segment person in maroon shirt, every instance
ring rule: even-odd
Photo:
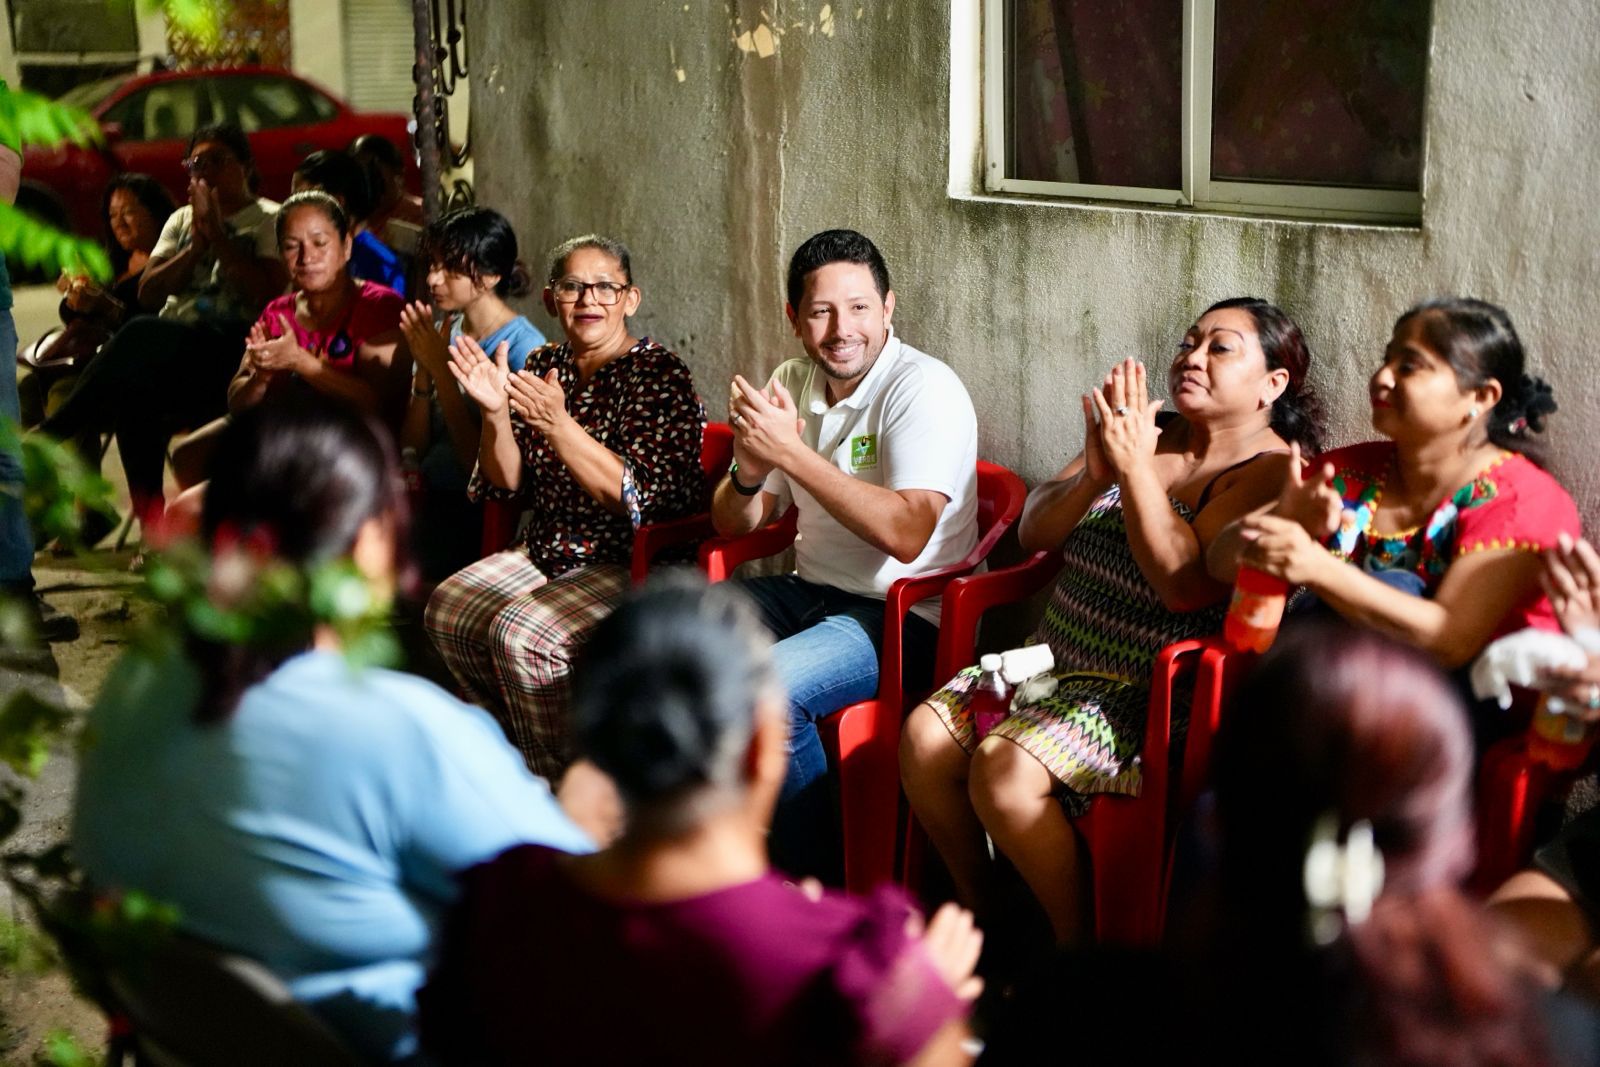
[[[625,830],[607,850],[590,856],[564,856],[540,847],[517,847],[463,874],[463,895],[447,926],[440,960],[420,998],[424,1044],[442,1063],[951,1064],[969,1062],[964,1016],[981,983],[972,976],[982,940],[967,912],[948,904],[925,926],[900,892],[887,886],[866,900],[788,883],[768,867],[765,836],[785,769],[785,701],[772,673],[769,642],[752,606],[736,588],[676,576],[631,596],[592,633],[573,675],[573,727],[580,752],[613,780],[626,808]]]

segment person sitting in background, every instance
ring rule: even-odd
[[[415,248],[415,241],[406,242],[389,223],[398,222],[415,234],[425,223],[423,201],[407,190],[405,180],[406,168],[399,148],[387,138],[379,134],[363,134],[352,141],[346,151],[367,169],[375,196],[374,208],[369,218],[370,227],[384,240],[405,253]]]
[[[901,772],[910,803],[954,878],[958,896],[985,920],[997,903],[987,836],[1020,873],[1046,912],[1058,944],[1078,940],[1085,904],[1077,838],[1071,822],[1097,793],[1137,794],[1142,784],[1139,766],[1152,666],[1161,649],[1172,641],[1219,632],[1229,591],[1205,567],[1207,544],[1228,524],[1274,497],[1295,441],[1315,450],[1322,436],[1317,406],[1306,382],[1311,356],[1298,326],[1277,307],[1252,297],[1212,304],[1184,334],[1167,372],[1175,417],[1160,419],[1161,400],[1149,400],[1144,365],[1129,360],[1114,367],[1102,386],[1082,396],[1085,448],[1055,478],[1033,489],[1022,515],[1018,540],[1027,550],[1060,552],[1065,562],[1033,641],[1047,643],[1055,653],[1054,694],[1019,706],[980,739],[971,705],[979,671],[970,667],[912,711],[902,734]]]
[[[463,875],[463,897],[447,922],[440,963],[420,997],[425,1048],[445,1064],[954,1064],[966,1062],[964,1014],[979,985],[972,975],[982,940],[969,915],[947,904],[924,929],[903,895],[887,887],[868,900],[791,885],[767,866],[766,831],[786,768],[786,709],[760,618],[737,588],[683,577],[653,582],[596,627],[574,670],[572,716],[578,750],[614,781],[626,808],[626,830],[605,852],[572,858],[540,846],[517,847]]]
[[[163,512],[162,482],[167,443],[176,432],[198,427],[225,411],[228,382],[243,350],[246,332],[268,302],[283,292],[286,276],[278,257],[275,224],[276,202],[255,196],[256,175],[248,140],[236,126],[221,124],[199,128],[191,138],[186,164],[190,174],[190,202],[170,216],[140,278],[140,306],[161,311],[129,320],[90,365],[61,407],[40,425],[41,430],[62,440],[86,431],[114,428],[136,513],[148,524]]]
[[[295,192],[280,208],[277,218],[280,254],[289,271],[292,292],[272,301],[252,328],[242,362],[228,391],[229,408],[234,414],[256,404],[274,390],[295,386],[309,388],[348,402],[392,427],[400,425],[411,363],[399,328],[404,299],[395,291],[371,280],[359,280],[352,271],[353,224],[335,197],[322,191]]]
[[[483,433],[471,492],[507,500],[526,495],[532,516],[513,546],[475,562],[441,583],[428,601],[424,620],[428,635],[462,688],[495,714],[535,771],[555,780],[570,760],[566,699],[571,652],[627,590],[634,535],[639,526],[689,515],[701,508],[704,478],[699,462],[705,417],[688,369],[676,354],[647,338],[634,338],[627,322],[642,300],[624,244],[591,234],[564,242],[553,254],[544,299],[567,339],[535,350],[520,373],[510,370],[510,341],[500,341],[491,359],[470,335],[461,334],[451,346],[450,373],[483,412]]]
[[[290,273],[292,292],[270,302],[248,336],[245,354],[227,393],[230,412],[243,412],[277,391],[311,390],[348,403],[376,417],[391,429],[399,424],[410,360],[401,343],[398,318],[405,303],[399,294],[376,283],[355,280],[348,271],[351,243],[350,224],[338,200],[325,192],[310,191],[293,194],[280,208],[276,220],[280,253]],[[174,475],[184,490],[168,509],[164,530],[168,536],[191,534],[198,526],[206,485],[190,475],[207,467],[209,454],[227,422],[227,416],[205,425],[173,448]]]
[[[1496,636],[1527,627],[1556,630],[1559,624],[1539,584],[1540,553],[1555,545],[1560,534],[1580,535],[1576,504],[1558,482],[1522,453],[1556,406],[1548,385],[1524,372],[1524,349],[1505,310],[1478,299],[1448,298],[1420,302],[1398,319],[1381,363],[1369,380],[1373,428],[1389,439],[1330,451],[1308,478],[1292,465],[1279,500],[1213,543],[1213,571],[1231,576],[1240,562],[1307,589],[1334,613],[1424,651],[1449,670],[1468,664]],[[1503,730],[1503,715],[1479,723],[1482,738]]]
[[[891,326],[896,300],[885,259],[871,239],[851,229],[815,233],[794,250],[787,272],[784,313],[805,355],[782,362],[763,386],[736,375],[731,382],[729,423],[734,431],[734,464],[715,492],[711,514],[719,535],[741,537],[793,510],[796,517],[795,571],[744,580],[777,644],[774,658],[790,699],[790,768],[773,822],[774,861],[788,872],[842,881],[837,810],[819,724],[845,707],[878,694],[886,596],[896,580],[930,574],[960,562],[977,544],[977,424],[970,397],[952,368],[901,340]],[[940,612],[936,597],[913,605],[902,625],[905,676],[918,680],[930,671]]]
[[[346,153],[321,150],[309,154],[296,169],[291,178],[291,194],[318,189],[340,201],[350,222],[352,244],[349,260],[349,272],[356,280],[374,282],[405,296],[408,288],[409,257],[403,256],[375,234],[368,221],[375,203],[370,173],[356,159]]]
[[[223,646],[192,632],[131,651],[112,673],[89,715],[71,829],[73,851],[92,887],[109,892],[137,890],[178,908],[183,932],[263,962],[368,1060],[404,1059],[415,1051],[414,996],[430,960],[437,922],[457,891],[455,873],[522,842],[582,852],[590,841],[559,809],[544,783],[530,775],[491,718],[417,677],[348,662],[332,627],[307,623],[302,629]],[[213,555],[213,595],[225,595],[228,573],[244,588],[256,580],[244,544],[269,544],[276,560],[306,569],[346,560],[363,575],[380,608],[405,570],[405,502],[392,445],[382,428],[347,405],[310,394],[274,398],[235,417],[217,443],[203,521],[203,544]]]
[[[121,173],[110,179],[103,200],[103,216],[106,221],[105,247],[112,264],[114,278],[109,288],[100,286],[86,276],[63,274],[58,286],[63,293],[58,315],[68,332],[58,335],[53,349],[70,348],[70,358],[64,366],[57,363],[67,352],[47,350],[44,362],[19,369],[18,383],[23,427],[33,428],[59,409],[78,381],[78,376],[96,352],[139,307],[138,290],[143,270],[175,205],[161,184],[145,174]],[[99,468],[99,432],[89,428],[72,438],[81,457],[91,469]],[[92,512],[82,533],[84,544],[93,545],[109,528],[109,519]]]
[[[1473,865],[1472,742],[1466,713],[1449,680],[1413,649],[1331,618],[1286,628],[1230,703],[1215,743],[1214,807],[1195,826],[1213,865],[1196,886],[1175,881],[1165,949],[1160,954],[1107,947],[1063,954],[1043,980],[1020,990],[992,1030],[983,1065],[1034,1064],[1039,1021],[1068,1006],[1078,1019],[1074,1048],[1087,1063],[1127,1054],[1131,1034],[1152,1062],[1460,1067],[1531,1067],[1556,1062],[1533,961],[1521,944],[1458,887]]]
[[[433,308],[415,301],[402,312],[402,327],[415,363],[410,399],[401,433],[402,447],[414,451],[423,489],[417,546],[424,577],[437,582],[480,556],[482,508],[467,498],[468,479],[477,461],[481,420],[478,409],[448,371],[449,345],[464,335],[492,354],[504,341],[511,371],[521,371],[530,353],[545,343],[544,335],[505,301],[529,292],[528,270],[519,258],[515,234],[506,218],[494,210],[474,207],[453,212],[432,225],[424,234],[420,256],[428,265],[426,279]]]

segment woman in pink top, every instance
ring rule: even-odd
[[[350,220],[335,198],[317,190],[294,194],[281,205],[277,219],[279,250],[289,271],[293,291],[272,301],[252,328],[242,362],[229,388],[229,411],[237,412],[257,404],[269,391],[298,384],[351,403],[395,428],[403,415],[410,361],[403,349],[399,321],[404,299],[392,290],[372,282],[355,280],[348,272],[352,235]]]
[[[772,674],[768,642],[754,610],[735,588],[674,580],[634,595],[596,628],[574,673],[572,717],[579,749],[615,782],[626,809],[626,829],[614,845],[591,857],[567,857],[537,846],[517,847],[464,875],[464,896],[447,928],[442,958],[421,998],[425,1046],[442,1063],[862,1064],[967,1063],[965,1014],[978,985],[972,974],[981,941],[968,913],[947,905],[925,927],[903,897],[888,887],[867,900],[793,886],[769,869],[764,839],[785,769],[785,702]]]

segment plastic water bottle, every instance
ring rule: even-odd
[[[1547,766],[1553,770],[1562,772],[1574,770],[1584,763],[1595,743],[1595,733],[1591,724],[1585,721],[1559,697],[1545,695],[1540,698],[1531,721],[1527,738],[1527,749],[1530,758]]]
[[[1241,567],[1238,572],[1230,606],[1224,625],[1224,639],[1234,650],[1263,653],[1272,645],[1280,626],[1288,592],[1288,584],[1282,580],[1249,567]]]
[[[981,673],[970,703],[976,737],[980,741],[997,725],[1009,715],[1012,689],[1002,673],[1003,660],[1001,655],[992,653],[981,656],[979,665]]]

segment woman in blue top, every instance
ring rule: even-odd
[[[492,719],[419,678],[385,670],[353,668],[332,629],[308,626],[296,639],[228,646],[170,636],[157,649],[131,652],[118,666],[89,716],[71,842],[91,883],[104,891],[138,890],[177,907],[184,932],[264,962],[368,1060],[401,1061],[415,1054],[414,997],[430,962],[438,919],[455,895],[455,874],[521,842],[587,852],[590,841],[563,813],[542,781],[529,774]],[[239,544],[270,543],[278,558],[300,567],[349,558],[382,598],[395,586],[405,522],[397,465],[383,431],[365,417],[318,396],[269,399],[236,417],[217,442],[202,534],[215,556],[211,596],[253,587],[256,572]]]
[[[517,237],[505,217],[492,209],[473,207],[451,212],[427,228],[418,254],[427,266],[426,280],[433,307],[415,301],[402,312],[401,325],[415,362],[410,403],[401,434],[403,448],[414,450],[426,494],[420,506],[417,549],[424,578],[440,580],[479,557],[482,509],[467,500],[466,489],[479,452],[481,421],[478,406],[462,392],[447,369],[449,343],[465,334],[490,354],[505,342],[510,370],[521,371],[529,353],[545,343],[544,335],[505,301],[530,292],[530,274],[518,255]]]

